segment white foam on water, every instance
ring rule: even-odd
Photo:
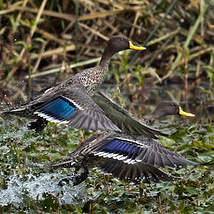
[[[8,182],[7,185],[7,189],[4,189],[0,190],[0,204],[1,206],[5,206],[11,204],[15,205],[16,206],[22,202],[23,201],[22,192],[22,185],[21,181],[16,179],[16,177],[12,176]]]
[[[41,173],[38,177],[34,175],[30,174],[24,177],[15,174],[10,176],[7,183],[7,189],[0,189],[0,206],[6,206],[11,204],[17,207],[23,204],[25,197],[29,197],[33,200],[44,200],[44,193],[49,194],[57,198],[60,204],[77,204],[82,201],[86,200],[88,194],[84,182],[78,186],[66,185],[61,188],[58,184],[61,178],[65,178],[65,175],[57,173]]]

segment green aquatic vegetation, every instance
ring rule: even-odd
[[[5,196],[0,198],[0,204],[1,210],[6,211],[10,210],[14,212],[24,210],[35,212],[71,212],[80,213],[84,212],[99,213],[147,213],[151,212],[158,213],[182,213],[205,212],[210,213],[213,209],[214,177],[213,164],[194,167],[175,169],[167,168],[163,170],[175,177],[173,181],[169,182],[134,185],[121,181],[110,176],[105,176],[95,169],[91,170],[90,174],[84,183],[74,187],[70,184],[63,188],[57,185],[60,179],[66,176],[67,173],[74,173],[69,169],[52,170],[46,167],[51,162],[57,161],[65,156],[76,148],[82,135],[81,131],[74,130],[65,126],[57,126],[50,124],[42,133],[36,133],[26,129],[23,122],[21,127],[14,120],[4,124],[2,121],[0,126],[1,144],[0,148],[1,156],[1,165],[0,194]],[[175,127],[176,132],[168,138],[164,137],[160,139],[163,144],[171,149],[179,152],[187,158],[199,162],[213,162],[214,157],[213,142],[213,128],[211,124],[206,126],[198,125]]]
[[[161,143],[167,147],[178,152],[188,159],[202,163],[210,163],[206,165],[176,169],[167,168],[163,170],[176,178],[171,182],[134,185],[117,180],[110,176],[106,178],[97,170],[92,170],[86,182],[75,187],[69,185],[62,187],[57,186],[60,179],[73,170],[67,169],[52,170],[47,167],[49,163],[57,161],[64,157],[76,148],[82,135],[81,131],[74,130],[64,126],[48,125],[44,132],[38,133],[27,130],[26,125],[27,120],[21,119],[0,119],[0,213],[131,213],[214,213],[214,141],[213,116],[209,116],[208,104],[213,105],[214,96],[213,89],[214,74],[213,63],[213,1],[146,1],[118,1],[114,4],[103,1],[74,1],[48,1],[43,10],[41,6],[42,1],[0,1],[1,17],[0,43],[1,73],[1,88],[8,90],[11,100],[21,102],[27,99],[26,92],[30,95],[39,90],[67,78],[69,74],[68,63],[73,65],[71,72],[77,72],[82,69],[74,61],[80,62],[81,66],[96,62],[105,41],[113,35],[120,33],[136,39],[140,42],[145,42],[147,49],[145,55],[133,55],[127,50],[112,60],[106,80],[111,84],[118,83],[116,87],[128,91],[130,110],[142,110],[149,97],[154,100],[158,97],[185,103],[194,103],[194,113],[207,113],[209,117],[205,123],[203,116],[199,115],[196,121],[176,123],[168,120],[168,126],[164,131],[170,132],[171,137],[160,137]],[[168,90],[170,86],[167,82],[174,81],[179,77],[180,90],[175,86],[172,93]],[[154,96],[150,85],[156,86],[162,80],[158,96]],[[113,94],[121,105],[126,106],[126,102],[122,98],[118,98],[119,90]],[[46,65],[59,65],[59,69],[47,68]],[[198,90],[191,87],[201,82]],[[59,72],[55,78],[49,74]],[[206,109],[200,109],[202,103]],[[140,111],[139,116],[145,111]],[[38,82],[37,77],[41,76]]]

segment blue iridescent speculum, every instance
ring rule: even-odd
[[[76,111],[76,107],[70,102],[65,99],[61,98],[57,98],[51,101],[47,104],[43,106],[40,110],[42,112],[47,115],[57,119],[60,120],[67,120],[71,119],[74,115]]]
[[[132,154],[138,153],[137,151],[137,147],[131,144],[127,141],[116,139],[113,140],[108,143],[108,144],[103,146],[100,151],[105,152],[120,154],[122,154],[126,155],[131,153]]]

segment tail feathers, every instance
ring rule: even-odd
[[[30,111],[28,110],[24,107],[19,107],[21,108],[17,108],[9,109],[5,111],[0,112],[0,115],[12,115],[21,116],[28,117],[26,116],[30,115]]]
[[[62,161],[57,163],[53,163],[48,165],[50,169],[51,168],[54,169],[63,167],[64,168],[68,168],[75,167],[73,166],[77,163],[72,159],[74,158],[69,158],[67,159],[66,159]]]

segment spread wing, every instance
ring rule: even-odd
[[[38,116],[47,120],[48,121],[57,123],[62,124],[67,124],[74,128],[79,128],[87,130],[120,131],[120,130],[104,113],[104,112],[92,99],[85,88],[79,84],[74,84],[64,89],[57,88],[54,92],[53,89],[48,90],[43,94],[36,99],[30,102],[26,105],[19,108],[8,111],[7,113],[19,115],[23,116],[27,116],[31,115]]]
[[[92,100],[90,96],[82,85],[78,84],[74,84],[68,89],[63,90],[58,93],[53,97],[51,97],[39,106],[33,113],[44,118],[49,121],[58,123],[63,124],[67,124],[74,128],[81,128],[87,130],[102,130],[121,131],[108,117],[106,117],[102,109]]]
[[[155,167],[148,164],[141,163],[131,164],[125,163],[122,161],[101,159],[102,160],[98,161],[97,166],[102,171],[106,173],[110,173],[115,177],[120,179],[123,180],[131,181],[137,183],[142,182],[149,183],[151,182],[168,181],[172,179],[171,177],[162,171]]]
[[[100,106],[105,113],[107,117],[111,118],[111,121],[115,124],[124,132],[128,134],[139,135],[144,135],[146,136],[155,138],[155,135],[165,135],[159,131],[152,128],[141,122],[135,118],[127,111],[121,107],[112,100],[104,95],[103,93],[99,92],[92,97],[96,104]]]
[[[170,180],[171,177],[157,168],[167,166],[173,167],[189,165],[197,165],[197,163],[192,162],[183,158],[180,154],[173,152],[159,144],[158,141],[143,136],[137,137],[133,137],[126,135],[121,135],[109,133],[99,133],[89,138],[67,157],[60,162],[52,165],[53,168],[62,167],[67,167],[69,168],[77,164],[81,166],[82,163],[89,167],[98,167],[101,171],[112,174],[113,176],[123,180],[127,180],[135,182],[163,181]]]
[[[171,151],[165,147],[161,145],[154,139],[149,138],[142,136],[136,138],[132,138],[129,136],[122,136],[122,137],[115,135],[115,136],[106,138],[98,143],[95,144],[88,148],[90,154],[101,157],[106,158],[118,160],[122,160],[124,163],[133,164],[141,162],[142,163],[151,165],[157,167],[161,167],[168,166],[173,167],[189,165],[197,165],[194,162],[187,160],[177,153]]]

